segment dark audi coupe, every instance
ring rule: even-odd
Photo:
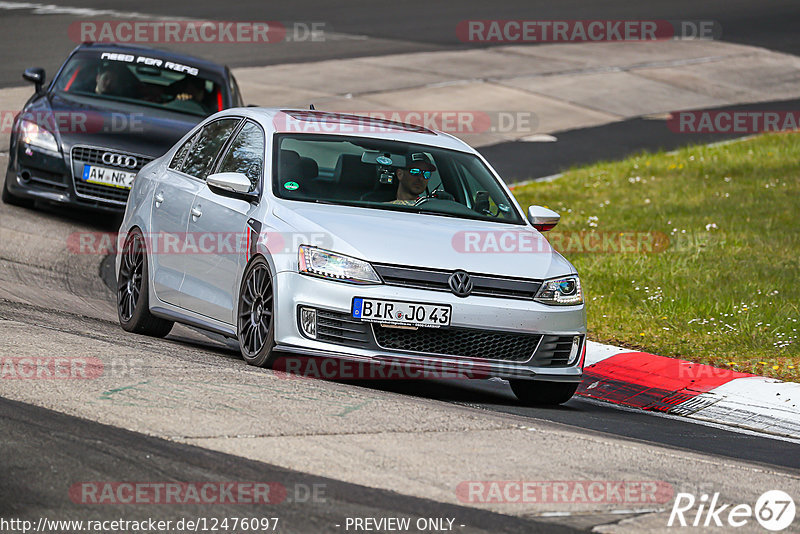
[[[134,177],[143,166],[163,154],[188,131],[207,116],[221,110],[244,105],[237,84],[228,67],[185,55],[128,45],[85,43],[74,49],[51,82],[45,84],[45,71],[40,68],[27,68],[22,77],[35,85],[35,91],[15,120],[10,142],[9,161],[2,197],[3,202],[20,205],[30,205],[37,199],[49,202],[112,211],[123,211]]]

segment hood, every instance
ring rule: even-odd
[[[469,272],[525,278],[542,279],[575,273],[574,267],[557,252],[552,249],[546,239],[530,226],[468,220],[441,216],[376,209],[298,202],[276,204],[272,213],[291,226],[292,230],[304,235],[312,233],[320,238],[313,242],[321,247],[376,263],[383,263],[449,270],[461,269]]]
[[[31,114],[43,124],[52,128],[54,120],[64,152],[68,154],[73,145],[85,145],[109,148],[155,157],[161,156],[204,117],[182,114],[158,109],[84,97],[71,97],[56,93],[38,100],[27,107],[24,113]]]

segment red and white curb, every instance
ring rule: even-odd
[[[800,383],[788,382],[655,355],[589,341],[587,347],[583,381],[576,394],[581,396],[645,410],[684,416],[692,419],[737,427],[791,438],[800,439]]]

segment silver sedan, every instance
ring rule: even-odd
[[[220,111],[197,126],[164,155],[143,168],[135,178],[120,231],[123,243],[117,255],[118,317],[124,330],[164,337],[176,321],[237,339],[246,363],[295,371],[309,371],[308,362],[337,362],[325,368],[339,379],[356,364],[397,371],[392,377],[446,376],[465,378],[505,377],[522,403],[557,404],[570,399],[582,378],[586,322],[581,282],[574,267],[550,246],[542,233],[557,225],[559,215],[536,205],[524,212],[498,175],[475,150],[452,136],[417,126],[363,117],[313,111],[243,108]]]

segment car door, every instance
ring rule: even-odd
[[[153,277],[154,291],[159,299],[170,304],[181,306],[181,288],[187,264],[193,260],[186,241],[192,201],[204,185],[205,174],[212,168],[218,152],[241,119],[237,118],[225,118],[208,123],[194,135],[177,151],[164,175],[154,190],[151,224],[154,272]]]
[[[246,260],[244,251],[248,221],[257,207],[255,203],[215,192],[204,186],[194,199],[189,225],[189,232],[197,241],[199,253],[187,268],[181,292],[186,307],[214,319],[230,324],[235,324],[234,316],[237,302],[239,274]],[[262,127],[253,121],[247,120],[229,144],[224,155],[220,159],[214,172],[238,172],[244,174],[251,180],[251,191],[261,192],[265,157],[265,135]]]
[[[199,130],[184,143],[175,154],[166,170],[156,183],[153,194],[150,227],[151,234],[150,240],[153,287],[157,297],[164,302],[178,305],[180,285],[183,279],[183,256],[181,252],[184,237],[187,230],[191,203],[201,184],[196,180],[181,172],[187,156],[193,149],[200,134]]]

